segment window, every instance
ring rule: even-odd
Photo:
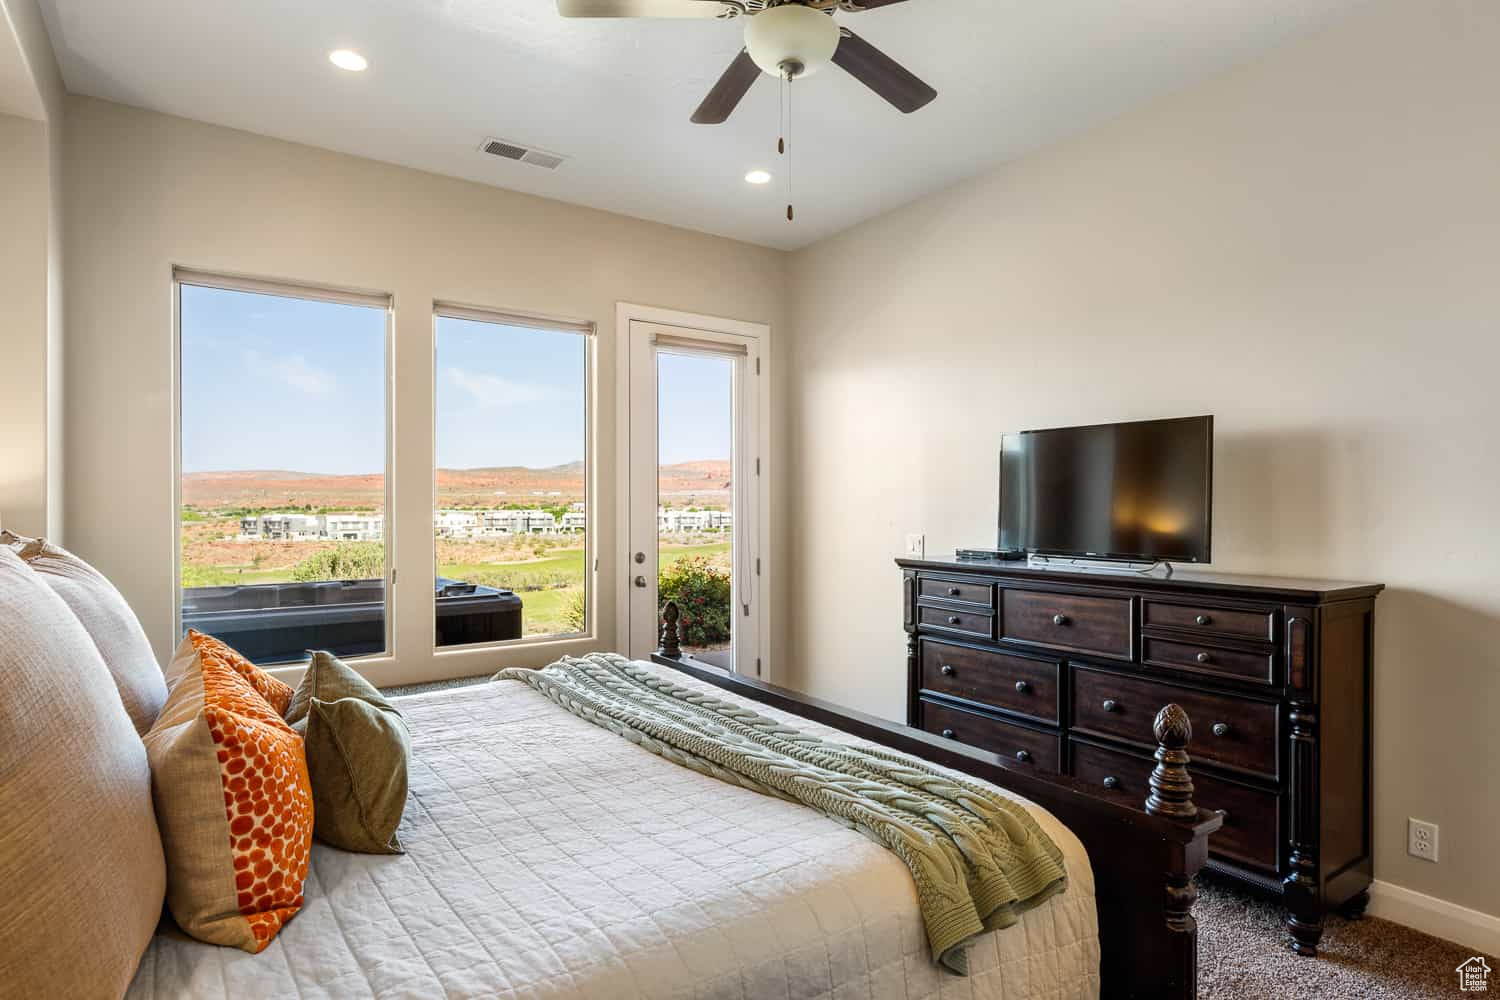
[[[590,632],[589,583],[594,567],[588,482],[591,327],[504,316],[440,306],[435,321],[436,363],[436,645],[443,646],[582,634]]]
[[[179,344],[179,559],[181,626],[217,636],[258,664],[301,661],[310,647],[347,656],[383,653],[389,648],[387,621],[387,353],[390,305],[385,297],[350,295],[178,272],[177,277]]]

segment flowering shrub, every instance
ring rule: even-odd
[[[570,591],[564,596],[561,612],[566,631],[574,633],[582,633],[587,630],[586,599],[585,591],[581,586],[576,589]]]
[[[700,556],[685,556],[660,569],[658,587],[662,609],[668,601],[676,601],[680,612],[679,626],[682,644],[692,646],[701,646],[726,642],[731,638],[731,578],[729,572],[712,565],[707,558]]]

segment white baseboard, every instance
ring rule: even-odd
[[[1490,915],[1389,883],[1376,880],[1371,886],[1368,913],[1456,943],[1491,956],[1500,956],[1500,916]]]

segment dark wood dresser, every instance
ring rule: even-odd
[[[1146,799],[1154,745],[1151,723],[1160,706],[1173,701],[1186,708],[1192,723],[1191,768],[1197,805],[1225,812],[1223,828],[1211,837],[1209,867],[1282,896],[1293,949],[1315,955],[1328,909],[1362,910],[1371,880],[1371,677],[1375,597],[1384,585],[1179,571],[1171,577],[1030,567],[1026,563],[899,559],[904,576],[904,626],[908,636],[908,724],[991,752],[1041,773],[1069,774],[1097,786],[1098,795],[1137,805]]]

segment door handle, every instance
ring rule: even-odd
[[[646,589],[648,585],[647,577],[643,575],[637,575],[634,579],[634,585],[638,588]]]

